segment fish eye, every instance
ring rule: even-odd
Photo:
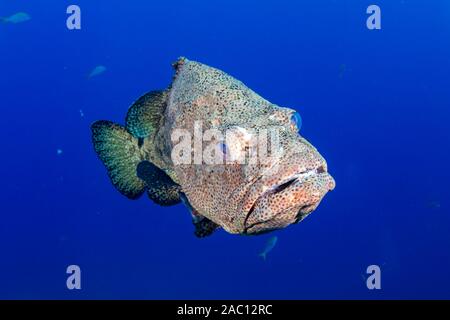
[[[299,113],[298,112],[294,112],[291,117],[291,124],[295,129],[296,127],[299,132],[302,126],[302,119]]]
[[[226,156],[227,154],[227,149],[228,149],[226,144],[222,142],[221,144],[220,142],[219,148],[222,153],[222,154]]]

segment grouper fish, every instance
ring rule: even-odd
[[[11,23],[15,24],[25,22],[30,20],[31,18],[31,16],[27,13],[23,12],[19,12],[17,13],[12,15],[8,17],[0,17],[0,22],[7,23]]]
[[[232,234],[255,235],[286,227],[299,222],[315,210],[326,193],[335,188],[335,181],[328,172],[326,161],[310,143],[299,134],[301,118],[295,110],[278,106],[264,99],[235,78],[215,68],[180,57],[173,65],[175,72],[171,85],[165,90],[148,92],[134,102],[128,110],[124,126],[108,121],[96,121],[91,125],[94,149],[106,168],[112,183],[121,194],[131,199],[137,199],[145,193],[157,204],[167,206],[184,203],[191,213],[196,237],[210,236],[219,227]],[[262,152],[261,144],[267,147],[267,152]]]

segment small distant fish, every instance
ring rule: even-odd
[[[88,76],[88,78],[92,78],[93,77],[98,76],[104,73],[107,69],[105,66],[101,65],[99,65],[94,68]]]
[[[57,151],[57,155],[61,155],[63,153],[62,149],[57,149],[56,153]]]
[[[267,101],[236,79],[224,72],[201,63],[181,58],[174,63],[175,75],[171,84],[164,91],[149,91],[134,102],[127,112],[124,125],[102,120],[94,122],[91,126],[94,149],[106,168],[111,181],[120,193],[130,199],[137,199],[145,193],[156,204],[169,206],[184,202],[191,212],[196,237],[207,237],[221,227],[229,233],[255,235],[283,228],[301,221],[317,208],[323,197],[335,187],[335,181],[329,173],[326,161],[312,145],[300,135],[301,118],[295,110],[278,106]],[[183,131],[190,137],[196,137],[196,126],[200,121],[203,133],[208,129],[232,131],[235,138],[228,144],[223,141],[211,141],[210,147],[216,147],[226,159],[225,163],[212,164],[204,162],[173,160],[172,156],[178,154],[180,145],[170,137]],[[282,155],[268,157],[267,162],[239,161],[232,157],[249,148],[251,137],[272,129],[280,130]],[[276,244],[273,238],[266,253]]]
[[[347,68],[346,64],[341,64],[339,68],[339,78],[343,78],[343,77],[346,72]]]
[[[6,23],[11,23],[15,24],[23,22],[25,22],[31,19],[31,16],[28,14],[24,12],[19,12],[17,13],[12,15],[8,17],[1,17],[0,20],[1,22]]]
[[[429,207],[434,209],[438,209],[441,208],[441,203],[438,201],[430,201],[428,204]]]
[[[277,236],[272,236],[267,242],[265,247],[263,251],[257,256],[259,256],[263,258],[263,260],[266,260],[267,255],[275,246],[278,240]]]
[[[79,110],[80,116],[82,119],[84,117],[84,113],[82,109]]]

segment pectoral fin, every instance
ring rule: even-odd
[[[172,180],[164,171],[157,167],[149,161],[141,161],[138,165],[136,170],[137,176],[144,181],[147,186],[147,191],[149,198],[159,205],[166,206],[174,205],[181,202],[180,195],[180,186],[172,181]]]
[[[207,218],[203,216],[195,209],[192,206],[184,193],[180,193],[181,200],[189,210],[191,214],[193,223],[195,228],[194,235],[200,238],[206,237],[212,234],[217,228],[221,227],[215,223]]]
[[[203,217],[197,221],[193,221],[195,229],[194,233],[197,237],[201,238],[209,236],[217,229],[219,228],[219,225],[210,220],[205,217]]]

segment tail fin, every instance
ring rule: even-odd
[[[136,170],[139,163],[143,160],[143,156],[139,147],[139,140],[131,135],[127,130],[119,125],[109,121],[97,121],[91,125],[92,133],[92,139],[95,151],[108,170],[108,174],[113,184],[121,194],[131,199],[136,199],[140,197],[145,190],[145,184],[137,175]]]
[[[0,17],[0,22],[2,23],[6,23],[4,24],[8,23],[8,21],[7,17]]]
[[[266,252],[263,252],[257,255],[260,257],[265,261],[266,261]]]

